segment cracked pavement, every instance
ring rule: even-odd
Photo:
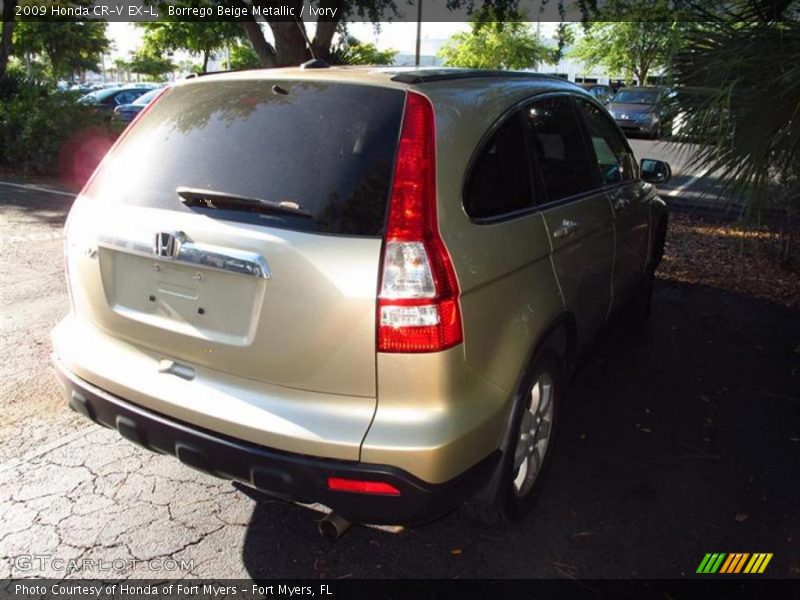
[[[206,572],[208,561],[216,562],[223,549],[213,543],[224,528],[243,529],[249,521],[251,510],[248,499],[228,484],[184,468],[178,462],[148,453],[130,444],[121,444],[113,432],[92,428],[78,437],[41,455],[28,458],[21,465],[0,471],[0,520],[4,523],[0,537],[0,556],[11,557],[27,554],[47,554],[67,560],[100,559],[110,563],[117,560],[149,561],[168,558],[193,562],[192,574],[200,576]],[[0,576],[21,576],[27,573],[15,568],[13,561]],[[56,577],[65,575],[57,571],[43,570],[35,575]],[[232,576],[247,577],[241,568],[229,571]],[[207,546],[205,553],[194,551],[201,542]],[[148,576],[148,571],[139,571],[139,575]],[[76,572],[70,575],[93,575]]]
[[[478,525],[457,512],[431,525],[394,534],[356,526],[334,545],[318,537],[315,513],[189,469],[173,458],[152,454],[68,410],[49,367],[49,330],[68,311],[61,252],[61,230],[71,197],[0,185],[0,349],[0,576],[137,578],[472,577],[679,577],[692,575],[703,553],[714,551],[774,552],[767,576],[800,577],[800,354],[800,314],[771,304],[707,288],[657,282],[651,330],[641,338],[615,328],[604,337],[577,376],[562,414],[560,438],[549,475],[533,515],[512,529]],[[74,561],[125,561],[126,568],[110,571],[25,569],[18,557],[37,553]],[[149,571],[147,565],[167,559],[191,564],[189,569]]]

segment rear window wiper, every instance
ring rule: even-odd
[[[290,201],[283,201],[277,202],[254,197],[247,197],[224,192],[186,187],[178,187],[176,191],[184,205],[215,209],[241,209],[263,213],[281,213],[304,218],[312,218],[312,215],[298,204]]]

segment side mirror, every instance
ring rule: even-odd
[[[668,182],[672,174],[670,165],[666,162],[658,160],[645,158],[640,161],[640,172],[642,180],[649,183],[659,184]]]

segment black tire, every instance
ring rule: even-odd
[[[563,371],[563,362],[553,353],[548,352],[535,362],[533,367],[525,378],[513,412],[509,438],[496,474],[496,486],[490,500],[481,503],[474,501],[464,504],[464,512],[472,518],[488,524],[512,523],[520,520],[531,511],[538,496],[550,464],[557,436],[560,408],[563,398],[565,387]],[[547,442],[540,458],[540,464],[533,478],[520,487],[514,483],[520,474],[522,467],[515,468],[515,452],[521,437],[523,422],[531,423],[526,416],[532,403],[532,391],[534,384],[541,383],[548,378],[551,386],[550,401],[552,408]]]

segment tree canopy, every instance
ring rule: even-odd
[[[225,68],[231,70],[240,70],[258,68],[261,66],[260,60],[250,45],[247,41],[239,41],[230,45],[228,57],[225,63]]]
[[[646,85],[650,74],[667,66],[671,57],[680,46],[682,32],[689,18],[685,11],[688,2],[672,0],[607,0],[591,13],[593,21],[585,22],[575,33],[582,34],[569,55],[584,62],[587,67],[601,66],[614,75],[629,78],[633,77],[642,85]],[[718,0],[709,0],[709,7]]]
[[[51,76],[55,78],[66,77],[70,78],[80,73],[91,70],[99,71],[102,55],[110,50],[111,43],[106,34],[106,23],[98,21],[72,21],[60,22],[56,25],[48,22],[28,21],[17,22],[13,30],[13,55],[23,58],[39,57],[44,60]]]
[[[167,57],[144,50],[140,50],[132,55],[131,59],[125,63],[126,69],[131,72],[147,76],[156,79],[162,78],[162,76],[175,70],[176,65]]]
[[[236,22],[174,21],[141,23],[137,25],[144,31],[144,40],[143,45],[146,53],[153,55],[184,50],[193,55],[199,55],[202,61],[201,72],[206,72],[209,60],[219,51],[229,44],[235,44],[243,35],[243,31]]]
[[[654,71],[664,68],[679,46],[681,39],[681,25],[676,22],[638,21],[623,21],[619,22],[591,22],[570,54],[574,58],[581,60],[589,67],[602,66],[614,75],[634,78],[642,85],[647,84],[648,78]]]
[[[489,69],[525,69],[534,68],[540,63],[553,61],[554,57],[553,52],[541,42],[528,24],[520,20],[504,21],[483,21],[475,18],[470,25],[470,31],[454,35],[440,50],[439,55],[446,66]]]
[[[247,38],[262,67],[279,67],[297,65],[311,58],[311,51],[319,58],[329,59],[334,38],[341,25],[351,17],[377,22],[397,15],[397,0],[311,0],[310,6],[335,10],[333,16],[319,17],[314,35],[307,40],[306,24],[301,20],[293,20],[283,17],[265,18],[264,22],[256,20],[251,11],[247,11],[239,22],[230,24],[237,26],[237,34]],[[151,4],[163,7],[167,5],[190,5],[194,7],[215,7],[221,4],[230,7],[244,9],[253,6],[268,7],[272,4],[270,0],[184,0],[180,2],[160,0],[144,0]],[[286,0],[281,6],[292,9],[299,15],[305,0]],[[273,41],[268,41],[263,28],[264,23],[271,31]],[[452,0],[458,4],[463,0]],[[204,21],[203,27],[210,25]],[[517,0],[499,0],[504,2]]]
[[[332,16],[322,16],[317,20],[314,35],[308,36],[305,23],[301,20],[297,21],[279,17],[258,21],[249,10],[238,23],[263,67],[269,68],[298,65],[314,56],[327,60],[337,60],[330,54],[338,48],[334,43],[335,34],[343,32],[342,25],[354,18],[375,23],[390,20],[400,14],[400,5],[412,6],[415,0],[328,0],[311,0],[306,3],[315,9],[323,8],[335,11]],[[489,7],[498,22],[514,15],[517,8],[523,0],[463,0],[446,0],[446,6],[450,9],[467,8],[470,12],[482,4]],[[180,2],[169,0],[170,5],[184,4],[198,7],[207,6],[214,8],[220,4],[241,9],[253,6],[269,7],[271,0],[184,0]],[[286,0],[282,5],[300,15],[304,0]],[[144,0],[150,4],[165,6],[165,0]],[[264,28],[264,24],[271,32],[273,41],[269,41]],[[560,6],[567,0],[552,0]]]
[[[385,65],[392,64],[398,51],[392,49],[380,51],[373,43],[364,43],[351,36],[345,35],[338,43],[333,46],[329,55],[329,62],[332,64],[347,65]]]

